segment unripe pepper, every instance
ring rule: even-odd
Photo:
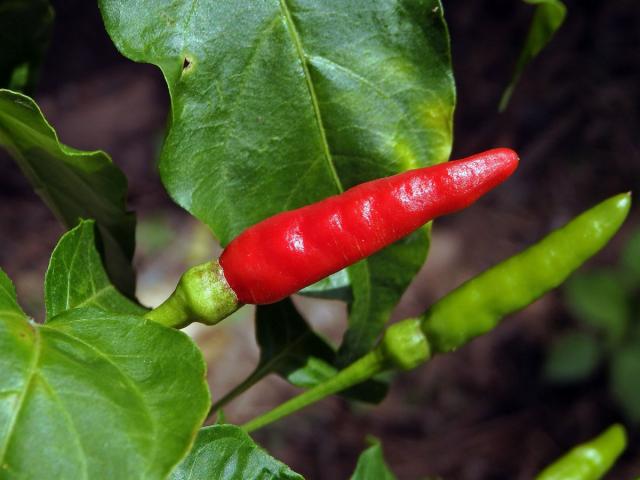
[[[149,318],[171,326],[180,326],[193,321],[214,324],[231,313],[242,303],[266,304],[278,301],[323,278],[369,256],[410,233],[434,218],[465,208],[510,176],[517,167],[518,157],[512,150],[500,148],[438,165],[409,171],[358,185],[340,194],[298,209],[277,214],[245,230],[228,245],[217,262],[195,267],[197,273],[187,271],[173,295],[162,305],[148,314]]]
[[[533,246],[476,276],[449,293],[435,304],[424,314],[423,329],[434,352],[446,352],[454,350],[472,339],[493,329],[500,319],[525,307],[553,288],[561,284],[566,278],[589,258],[601,249],[619,229],[629,212],[631,201],[629,194],[619,194],[604,201],[584,212],[564,226],[551,233]]]
[[[626,447],[626,431],[621,425],[614,424],[597,437],[577,446],[543,470],[536,478],[536,480],[599,480],[610,469]]]

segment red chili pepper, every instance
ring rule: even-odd
[[[481,196],[508,178],[517,167],[519,157],[513,150],[501,148],[491,150],[459,160],[405,172],[394,176],[363,183],[337,195],[308,206],[275,215],[245,230],[226,247],[219,260],[224,276],[240,302],[251,304],[264,304],[276,302],[321,279],[369,256],[435,218],[467,207]]]

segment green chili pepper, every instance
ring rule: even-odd
[[[427,361],[433,354],[454,350],[474,338],[493,329],[502,317],[521,309],[561,283],[578,267],[602,248],[621,226],[630,208],[630,194],[621,194],[608,199],[585,212],[526,250],[500,263],[462,285],[438,301],[419,319],[407,319],[389,327],[376,348],[333,377],[243,425],[245,431],[252,431],[290,414],[330,395],[362,382],[385,370],[407,370]]]
[[[596,480],[601,478],[611,467],[626,447],[626,432],[622,426],[617,424],[610,427],[596,438],[575,447],[566,454],[543,470],[536,478],[536,480]]]
[[[502,317],[525,307],[553,288],[559,285],[576,269],[604,246],[620,227],[629,212],[630,194],[620,194],[602,202],[574,219],[563,227],[553,232],[536,244],[517,255],[493,267],[462,285],[437,302],[425,315],[422,326],[434,353],[451,351],[463,345],[475,337],[493,329]]]

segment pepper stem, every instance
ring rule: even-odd
[[[326,381],[319,384],[271,410],[245,423],[241,428],[248,433],[265,426],[329,396],[352,386],[361,383],[384,370],[388,365],[380,349],[375,349],[364,356]]]
[[[414,368],[430,359],[430,348],[426,337],[422,331],[420,319],[410,318],[390,326],[385,332],[380,343],[371,351],[332,377],[271,410],[266,413],[251,420],[241,427],[247,432],[254,431],[331,395],[363,382],[388,369],[407,370]]]
[[[181,328],[193,322],[199,322],[212,325],[217,323],[231,314],[241,306],[235,294],[226,280],[219,264],[216,260],[189,268],[182,276],[176,288],[167,300],[156,308],[148,312],[145,317],[169,327]]]

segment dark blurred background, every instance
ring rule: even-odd
[[[640,476],[639,413],[634,412],[634,394],[640,409],[640,355],[613,389],[615,350],[630,346],[608,342],[606,322],[617,314],[607,301],[596,315],[582,304],[600,291],[585,280],[606,271],[608,285],[626,285],[629,245],[640,226],[640,209],[634,207],[629,221],[612,243],[583,269],[574,289],[559,289],[508,320],[493,333],[475,341],[453,355],[441,356],[419,370],[398,376],[387,399],[376,409],[331,398],[257,433],[255,438],[276,456],[310,479],[348,478],[369,433],[381,439],[388,462],[401,479],[526,479],[571,446],[596,434],[614,421],[624,422],[631,430],[630,446],[608,478],[622,479]],[[551,43],[526,70],[505,113],[496,112],[525,36],[534,9],[519,0],[444,2],[451,35],[458,94],[453,157],[459,157],[495,146],[511,146],[521,153],[521,167],[513,179],[466,211],[436,223],[430,259],[396,313],[397,318],[418,312],[465,279],[531,243],[605,197],[627,190],[640,191],[640,7],[636,1],[567,0],[568,18]],[[105,149],[130,178],[129,206],[139,214],[137,262],[141,301],[156,304],[168,294],[185,265],[209,257],[213,242],[207,231],[167,198],[154,167],[161,143],[169,99],[160,72],[152,66],[135,64],[120,56],[106,34],[95,2],[83,0],[52,1],[57,14],[53,37],[35,97],[64,142],[79,149]],[[63,231],[8,157],[0,152],[0,265],[15,280],[22,305],[37,318],[42,316],[42,280],[52,248]],[[191,329],[210,365],[210,376],[215,399],[250,371],[258,356],[248,309],[222,328]],[[271,377],[229,407],[229,420],[244,420],[289,396],[293,390],[278,379]],[[344,328],[342,305],[300,303],[319,330],[336,340]],[[637,291],[629,287],[617,302],[625,302],[627,322],[640,324]],[[575,332],[592,340],[565,344],[566,358],[550,359],[558,342]]]

